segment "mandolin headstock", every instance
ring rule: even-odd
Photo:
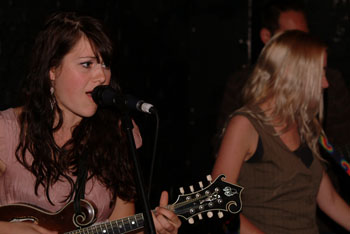
[[[180,188],[181,195],[179,195],[175,203],[172,204],[171,207],[176,214],[181,217],[187,220],[190,224],[194,224],[194,216],[201,220],[206,213],[207,218],[212,218],[216,212],[219,218],[223,218],[223,212],[237,213],[241,211],[242,206],[241,197],[241,193],[243,189],[241,186],[229,183],[224,181],[226,176],[220,175],[213,182],[210,175],[206,177],[209,182],[209,186],[204,187],[202,182],[199,182],[200,189],[197,191],[195,191],[193,186],[189,186],[190,193],[185,194],[184,189]]]

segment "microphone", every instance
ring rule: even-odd
[[[153,105],[145,102],[131,95],[126,95],[126,97],[125,97],[111,87],[106,85],[101,85],[96,87],[95,87],[93,91],[92,92],[92,97],[94,101],[98,106],[107,107],[113,106],[116,107],[122,107],[122,108],[126,106],[127,108],[150,114],[153,114],[156,110]]]
[[[126,105],[131,109],[133,109],[142,112],[146,113],[151,114],[155,113],[156,110],[153,105],[145,102],[144,101],[137,98],[133,96],[128,94],[126,97],[125,102],[126,100]]]

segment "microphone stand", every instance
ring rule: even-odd
[[[152,234],[156,234],[156,233],[151,213],[151,210],[147,201],[143,185],[142,177],[141,176],[140,169],[137,157],[136,156],[136,148],[134,139],[132,131],[133,127],[132,121],[127,110],[123,110],[122,121],[122,127],[123,131],[127,134],[128,142],[130,153],[132,157],[135,168],[136,180],[136,186],[138,190],[138,191],[141,195],[144,212],[145,227],[149,231],[148,233]]]

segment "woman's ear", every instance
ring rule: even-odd
[[[271,35],[272,36],[270,31],[266,28],[262,28],[260,31],[260,37],[261,41],[265,44],[271,39]]]
[[[55,80],[56,74],[57,69],[53,67],[52,67],[49,72],[50,80],[53,81]]]

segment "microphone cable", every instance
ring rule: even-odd
[[[150,199],[151,189],[153,177],[153,174],[155,162],[157,149],[158,136],[159,130],[159,116],[157,110],[154,108],[152,112],[154,115],[156,119],[156,126],[154,139],[153,150],[150,167],[150,173],[148,183],[148,192],[147,196],[149,200]]]

